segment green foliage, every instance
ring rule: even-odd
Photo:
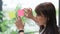
[[[17,34],[17,32],[16,31],[12,31],[11,34]]]
[[[56,9],[56,16],[59,15],[59,9]]]
[[[0,11],[0,23],[2,23],[3,19],[2,20],[3,16],[2,11]]]
[[[2,17],[3,18],[2,10],[1,12],[0,10],[0,32],[2,32],[1,24],[3,21]]]
[[[15,28],[13,29],[13,27],[15,27],[14,23],[15,24],[15,22],[17,17],[17,10],[21,8],[18,5],[15,10],[13,11],[16,12],[15,16],[16,15],[16,18],[13,18],[9,20],[6,18],[5,15],[3,16],[3,14],[7,13],[8,14],[8,12],[7,11],[0,11],[0,34],[18,34],[17,30]],[[6,19],[2,20],[3,18],[4,17]],[[15,30],[14,30],[15,29]]]

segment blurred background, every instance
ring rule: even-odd
[[[33,10],[33,14],[35,17],[36,14],[34,10],[37,5],[41,3],[48,2],[49,2],[53,3],[56,9],[56,16],[57,22],[57,26],[59,26],[59,0],[0,0],[0,34],[18,34],[17,27],[16,29],[15,22],[17,17],[17,13],[18,9],[28,8],[32,8]],[[22,17],[22,19],[24,22],[27,21],[27,19],[26,21],[24,17]],[[35,34],[33,32],[29,34]],[[27,26],[26,28],[28,28]],[[34,24],[33,25],[34,27]],[[28,30],[27,29],[27,31],[28,31]]]

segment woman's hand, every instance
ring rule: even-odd
[[[24,28],[23,21],[22,23],[21,17],[18,17],[15,24],[16,24],[16,25],[19,30],[23,30]]]
[[[32,13],[32,9],[30,8],[24,8],[25,14],[24,16],[31,19],[34,17]]]
[[[24,16],[33,20],[36,22],[38,22],[36,18],[36,17],[33,16],[32,9],[30,8],[24,8],[25,14]]]

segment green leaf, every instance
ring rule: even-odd
[[[11,34],[17,34],[17,32],[16,31],[12,31]]]
[[[5,25],[1,24],[2,33],[3,31],[4,33],[7,29],[7,27]]]

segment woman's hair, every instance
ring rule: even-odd
[[[46,3],[42,3],[38,5],[35,9],[35,13],[36,12],[38,16],[41,16],[42,13],[46,18],[47,16],[46,28],[44,32],[42,33],[45,34],[59,34],[57,25],[55,24],[57,24],[56,19],[56,12],[55,8],[53,4],[49,2],[44,2]],[[48,19],[49,19],[49,20],[48,21]]]

